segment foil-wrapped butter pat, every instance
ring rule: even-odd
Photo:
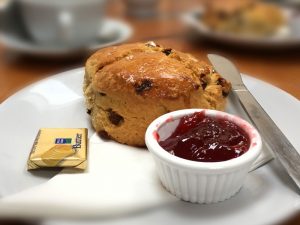
[[[29,170],[46,167],[70,167],[80,169],[85,169],[87,164],[87,132],[88,132],[86,128],[43,128],[39,130],[39,131],[33,145],[28,161],[27,165],[27,169]]]

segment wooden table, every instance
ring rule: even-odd
[[[250,49],[240,49],[223,46],[210,43],[192,35],[188,28],[173,16],[145,20],[125,18],[126,20],[134,29],[134,34],[127,42],[143,41],[152,40],[162,45],[193,54],[200,59],[207,61],[206,54],[211,52],[221,54],[227,57],[236,63],[241,72],[256,77],[284,90],[299,100],[300,98],[300,51],[293,50],[289,50],[278,52],[270,52],[254,51]],[[36,81],[44,78],[50,75],[73,68],[84,66],[86,56],[75,60],[58,59],[60,60],[50,60],[30,57],[9,52],[4,46],[0,46],[0,103],[4,101],[18,90]],[[300,224],[300,213],[285,223],[287,225],[293,225]],[[33,224],[23,221],[0,221],[0,224]],[[120,17],[119,12],[111,13]]]

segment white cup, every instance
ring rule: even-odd
[[[45,45],[81,45],[96,38],[103,18],[105,5],[105,0],[18,0],[20,9],[24,23],[30,35],[37,43]]]

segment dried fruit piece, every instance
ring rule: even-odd
[[[104,130],[100,130],[102,131],[98,131],[97,134],[102,138],[106,140],[110,140],[111,139],[107,132]]]
[[[142,94],[144,91],[149,90],[150,90],[153,85],[153,82],[149,79],[146,79],[142,80],[141,84],[136,84],[135,86],[135,90],[137,94]]]
[[[222,94],[224,97],[228,96],[230,89],[230,85],[224,78],[220,78],[217,80],[217,84],[222,86]]]
[[[124,118],[120,115],[111,109],[106,110],[108,111],[108,117],[111,123],[115,125],[120,125],[123,121],[124,123]]]
[[[205,90],[207,86],[207,82],[208,83],[206,79],[206,74],[200,74],[200,79],[199,77],[201,85],[203,90]]]
[[[163,53],[168,56],[170,53],[171,55],[172,49],[171,48],[167,48],[161,51],[163,52]]]

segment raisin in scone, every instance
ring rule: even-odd
[[[212,67],[188,54],[168,48],[165,48],[152,42],[144,43],[125,44],[120,46],[109,47],[98,51],[87,60],[85,69],[86,69],[83,89],[86,101],[87,111],[90,115],[93,126],[98,133],[104,135],[121,143],[136,146],[145,146],[144,136],[147,126],[156,118],[171,111],[189,108],[203,108],[223,110],[225,106],[227,96],[231,88],[230,83],[223,78],[212,69]]]

